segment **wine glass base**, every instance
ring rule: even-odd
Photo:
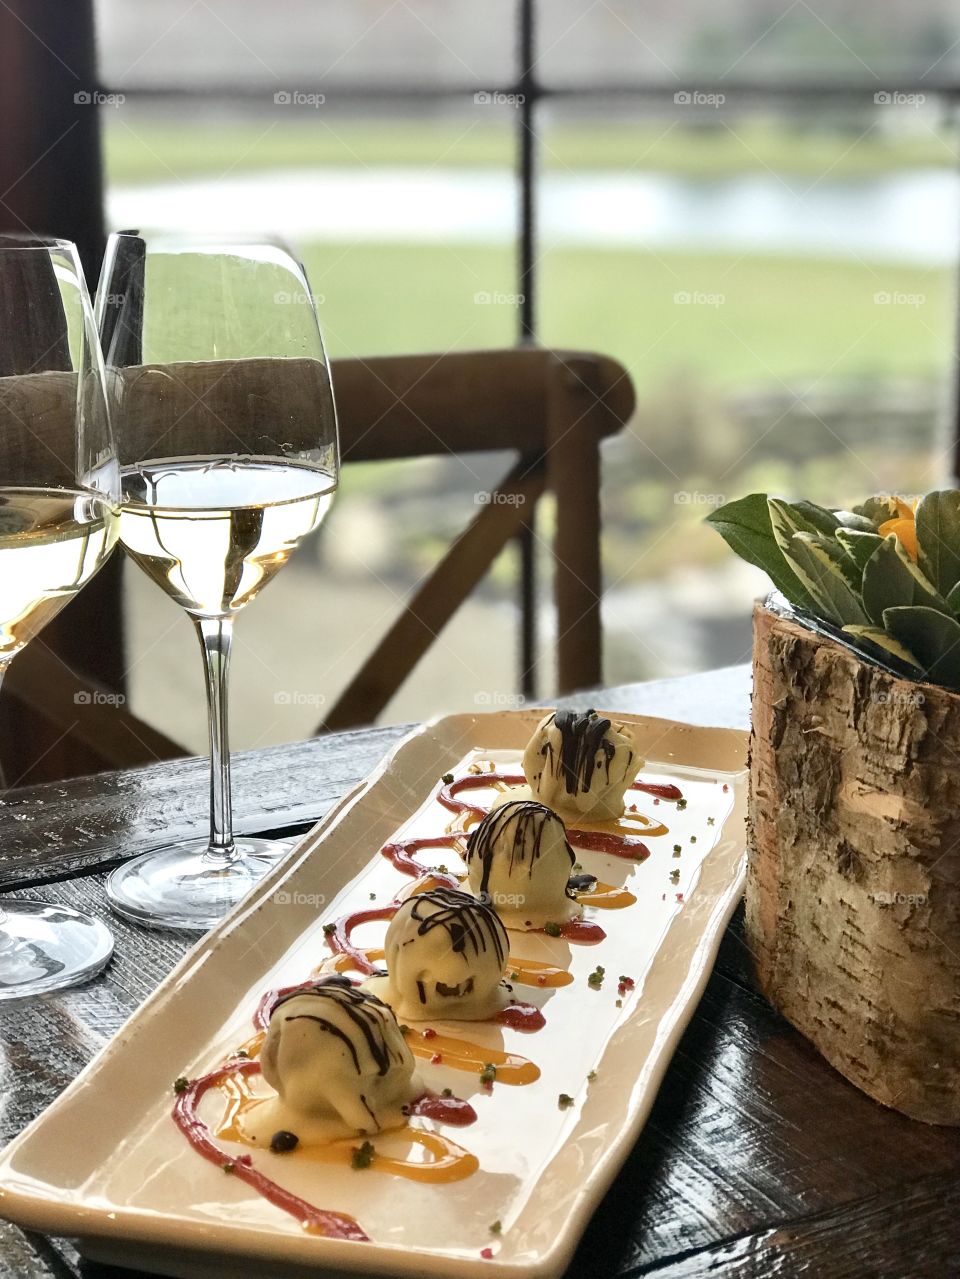
[[[206,931],[220,921],[279,861],[290,850],[287,842],[243,837],[236,841],[237,859],[224,866],[210,861],[205,843],[178,845],[141,855],[115,869],[107,880],[106,890],[111,906],[123,917],[145,926],[162,929]]]
[[[42,902],[4,898],[0,912],[0,1001],[27,998],[79,984],[95,976],[105,968],[113,952],[113,937],[105,925],[95,918],[67,907]]]

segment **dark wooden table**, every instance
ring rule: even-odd
[[[960,1274],[960,1131],[922,1126],[879,1107],[847,1084],[754,990],[738,915],[727,932],[714,973],[665,1079],[645,1130],[584,1236],[567,1279],[611,1279],[652,1274],[665,1279],[723,1277],[944,1279]],[[109,918],[117,940],[115,959],[103,977],[71,992],[7,1006],[0,1014],[3,1100],[2,1135],[6,1141],[46,1106],[130,1015],[191,944],[191,936],[147,931],[110,916],[103,899],[104,873],[114,864],[169,837],[194,835],[206,828],[207,761],[189,760],[14,792],[0,799],[0,878],[6,891],[60,901]],[[347,733],[236,757],[235,788],[239,829],[271,833],[304,830],[326,811],[406,730],[401,726]],[[700,676],[609,690],[577,702],[710,724],[747,728],[749,670],[739,667]],[[68,1241],[44,1239],[0,1223],[0,1277],[14,1279],[121,1279],[135,1272],[84,1263]]]

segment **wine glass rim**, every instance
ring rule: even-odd
[[[113,241],[127,240],[143,242],[153,253],[205,253],[228,252],[239,249],[259,249],[268,248],[278,250],[297,262],[298,256],[293,246],[280,234],[258,233],[226,233],[167,230],[145,233],[138,230],[111,231],[109,239]]]
[[[63,238],[47,236],[25,232],[0,232],[0,252],[8,252],[28,250],[42,250],[48,252],[55,250],[71,253],[77,251],[75,242]]]

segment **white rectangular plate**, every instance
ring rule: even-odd
[[[0,1213],[24,1227],[77,1238],[89,1256],[176,1276],[236,1275],[238,1257],[257,1264],[257,1275],[293,1275],[305,1268],[356,1273],[525,1279],[562,1274],[583,1229],[642,1128],[668,1062],[706,984],[723,930],[743,890],[746,734],[626,715],[649,781],[675,781],[688,797],[686,809],[648,799],[640,810],[667,823],[670,834],[649,840],[651,856],[642,863],[578,851],[584,870],[631,889],[639,900],[627,909],[595,912],[608,937],[597,946],[579,946],[541,935],[510,933],[514,954],[570,963],[574,983],[557,989],[517,988],[517,996],[541,1005],[548,1024],[533,1035],[489,1024],[433,1023],[443,1030],[525,1055],[543,1071],[537,1083],[481,1090],[476,1075],[424,1064],[427,1084],[473,1099],[479,1122],[449,1135],[479,1157],[480,1170],[465,1180],[440,1186],[260,1153],[256,1165],[313,1204],[354,1215],[372,1242],[356,1243],[318,1237],[193,1151],[170,1120],[173,1078],[200,1075],[217,1065],[249,1035],[252,1012],[262,991],[302,981],[327,952],[321,924],[364,904],[389,902],[406,880],[377,850],[396,833],[440,833],[451,815],[435,803],[439,778],[478,757],[515,765],[542,712],[452,716],[415,731],[302,842],[245,903],[194,948],[82,1074],[0,1157]],[[372,946],[385,926],[371,924],[354,939]],[[600,990],[587,985],[587,975],[600,963],[607,971]],[[619,974],[637,982],[617,1008]],[[570,1108],[557,1106],[560,1092],[575,1098]]]

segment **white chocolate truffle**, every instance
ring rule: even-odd
[[[386,933],[385,946],[386,978],[373,978],[368,985],[405,1020],[436,1018],[475,1020],[491,1017],[509,1003],[509,989],[502,981],[508,957],[508,940],[505,928],[492,909],[468,893],[440,886],[410,895],[397,910]]]
[[[591,710],[583,713],[568,711],[551,712],[538,725],[525,750],[522,763],[524,773],[534,798],[564,814],[596,821],[615,820],[623,815],[625,792],[635,779],[643,761],[637,756],[633,742],[625,730],[613,728],[611,721]]]
[[[549,922],[561,923],[581,915],[581,909],[568,887],[575,856],[567,840],[563,820],[549,808],[533,800],[513,800],[493,809],[470,834],[465,853],[470,888],[481,900],[491,905],[508,928],[538,928]]]
[[[278,1095],[251,1108],[243,1117],[244,1134],[256,1144],[268,1147],[274,1134],[281,1131],[295,1134],[301,1144],[314,1144],[347,1135],[372,1134],[405,1122],[401,1107],[417,1094],[418,1084],[414,1077],[414,1061],[392,1010],[370,993],[353,986],[345,977],[333,976],[320,979],[312,988],[281,998],[274,1007],[261,1055],[262,1076]]]

